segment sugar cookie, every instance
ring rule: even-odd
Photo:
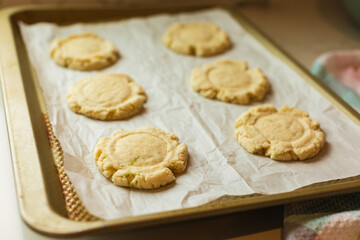
[[[255,100],[257,101],[262,99],[269,88],[268,80],[267,79],[259,68],[248,69],[247,63],[245,61],[233,60],[222,60],[211,64],[209,64],[196,68],[192,71],[190,83],[193,89],[205,97],[213,99],[217,99],[222,101],[240,104],[247,104]]]
[[[235,123],[235,135],[238,142],[250,153],[268,156],[273,159],[280,160],[303,160],[315,156],[323,148],[325,141],[325,135],[321,129],[317,121],[310,119],[308,113],[293,107],[289,107],[285,105],[278,111],[273,105],[266,104],[260,106],[251,108],[247,111],[241,114]]]
[[[217,26],[211,23],[199,22],[190,22],[185,24],[183,23],[176,23],[169,27],[162,40],[164,44],[173,50],[177,52],[190,55],[203,56],[207,56],[217,54],[225,51],[230,48],[231,44],[230,40],[227,34]]]
[[[143,189],[152,189],[161,187],[175,180],[174,173],[180,173],[184,171],[187,165],[188,153],[186,143],[178,144],[178,138],[172,133],[168,133],[156,128],[144,126],[136,130],[125,130],[121,129],[114,132],[111,137],[100,138],[95,148],[94,153],[95,160],[101,172],[116,185],[121,186]]]
[[[86,33],[70,35],[66,38],[54,40],[51,46],[50,55],[54,60],[58,64],[62,66],[77,70],[95,70],[103,68],[108,66],[116,62],[119,57],[119,53],[113,44],[105,40],[99,36],[94,33]]]
[[[68,91],[67,100],[69,106],[74,112],[82,114],[92,118],[103,120],[111,120],[127,118],[139,112],[146,100],[146,96],[144,91],[141,86],[136,83],[128,76],[124,74],[99,74],[95,76],[85,77],[74,84]]]

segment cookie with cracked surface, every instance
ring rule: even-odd
[[[146,95],[142,87],[131,79],[128,75],[122,74],[97,74],[99,75],[86,77],[78,81],[68,90],[67,101],[68,105],[74,112],[82,114],[88,117],[103,120],[117,120],[127,118],[137,113],[142,109],[146,99]]]
[[[116,185],[120,186],[137,188],[142,189],[155,189],[174,181],[175,179],[174,173],[180,173],[184,171],[187,165],[188,153],[186,143],[179,144],[178,139],[174,134],[165,132],[158,128],[144,126],[138,129],[130,130],[121,129],[114,132],[111,137],[100,138],[94,150],[94,156],[98,167],[102,173]]]
[[[247,111],[241,114],[235,123],[235,136],[240,145],[252,154],[264,155],[276,160],[304,160],[312,157],[319,153],[325,143],[325,135],[321,129],[318,122],[309,118],[308,113],[294,107],[290,107],[285,105],[278,111],[273,105],[267,104],[251,108]]]
[[[163,43],[171,49],[179,53],[198,56],[200,57],[213,55],[221,53],[230,48],[231,44],[229,36],[221,29],[217,26],[211,23],[203,22],[191,22],[187,23],[176,23],[169,27],[162,39]]]
[[[248,65],[245,61],[233,60],[221,60],[211,64],[207,64],[197,68],[192,71],[190,82],[193,89],[205,97],[238,104],[247,104],[253,101],[257,101],[262,100],[269,88],[269,84],[267,79],[259,68],[248,69]]]
[[[96,70],[104,68],[111,65],[117,61],[120,55],[118,51],[114,45],[110,42],[105,40],[96,34],[91,32],[87,33],[69,35],[68,37],[54,40],[51,45],[50,54],[54,61],[61,66],[77,70]]]

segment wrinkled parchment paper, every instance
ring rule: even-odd
[[[360,128],[335,109],[330,103],[284,63],[270,53],[252,37],[225,11],[218,9],[197,12],[171,15],[158,15],[145,18],[135,18],[123,21],[93,24],[76,24],[69,26],[59,26],[47,23],[28,25],[20,23],[22,34],[43,90],[54,131],[61,143],[65,156],[65,169],[88,210],[95,215],[107,219],[143,214],[200,205],[225,195],[246,195],[254,193],[271,194],[286,192],[314,183],[355,176],[360,174],[360,161],[357,150],[360,137]],[[121,53],[121,59],[114,65],[98,72],[119,73],[128,74],[146,90],[148,100],[142,113],[126,120],[108,122],[95,120],[76,114],[69,109],[66,102],[67,89],[84,76],[95,75],[98,71],[84,72],[66,69],[55,64],[49,55],[49,47],[52,39],[88,31],[92,31],[114,43]],[[102,175],[95,164],[92,152],[99,138],[109,136],[118,128],[130,129],[137,128],[143,125],[153,126],[175,133],[181,141],[188,145],[190,159],[185,173],[178,175],[175,183],[160,189],[151,191],[143,191],[115,186]],[[318,121],[326,134],[327,143],[322,151],[315,157],[306,161],[297,161],[283,162],[249,154],[236,142],[233,131],[234,120],[247,108],[268,102],[279,108],[284,104],[297,107],[310,113],[310,117]],[[189,83],[190,74],[193,68],[220,59],[239,59],[248,61],[250,67],[260,67],[269,79],[271,86],[271,91],[262,102],[255,103],[249,106],[235,105],[205,98],[193,91]],[[161,38],[169,25],[179,21],[203,21],[212,22],[219,26],[229,34],[233,43],[233,49],[215,57],[199,58],[177,54],[162,45]]]

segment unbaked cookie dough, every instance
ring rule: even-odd
[[[169,28],[163,37],[163,43],[171,49],[177,52],[184,54],[200,56],[207,56],[217,54],[225,51],[230,48],[231,44],[230,40],[227,34],[217,26],[211,23],[201,22],[191,22],[187,23],[176,23],[169,27]]]
[[[79,113],[92,118],[103,120],[110,120],[123,119],[131,116],[139,112],[146,100],[146,96],[144,91],[141,86],[134,82],[128,75],[122,74],[97,74],[99,75],[86,77],[78,81],[68,90],[67,101],[68,105],[74,112]]]
[[[278,160],[303,160],[315,156],[323,148],[325,141],[325,135],[321,129],[317,121],[310,119],[307,112],[291,107],[284,105],[279,111],[272,105],[267,104],[251,108],[247,111],[241,114],[235,123],[235,136],[238,142],[250,153],[268,156],[273,159]]]
[[[95,160],[101,172],[116,185],[120,186],[137,188],[142,189],[155,189],[174,181],[175,179],[174,173],[180,173],[184,171],[187,165],[188,153],[186,143],[179,144],[178,139],[174,134],[165,132],[158,128],[144,126],[136,130],[127,130],[121,129],[114,132],[111,137],[100,138],[95,148],[94,153]]]
[[[50,55],[54,60],[58,64],[65,67],[77,70],[96,70],[101,69],[110,65],[117,61],[119,57],[119,52],[112,43],[105,40],[99,36],[94,33],[88,32],[90,33],[74,34],[62,39],[57,39],[52,42],[50,51]]]
[[[269,84],[267,79],[259,68],[248,69],[247,63],[245,61],[233,60],[221,60],[211,64],[209,64],[196,68],[192,71],[190,83],[193,89],[205,97],[213,99],[217,99],[226,102],[241,104],[247,104],[253,101],[257,101],[262,99],[269,88]]]

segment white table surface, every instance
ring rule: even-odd
[[[312,63],[318,55],[330,50],[350,49],[359,48],[360,44],[360,27],[355,26],[349,19],[343,10],[340,0],[334,0],[330,1],[324,0],[270,0],[267,5],[249,5],[239,6],[239,11],[247,17],[280,46],[298,61],[307,68],[310,69]],[[14,182],[4,111],[2,96],[0,92],[1,97],[0,102],[0,151],[1,155],[0,166],[0,239],[31,239],[51,239],[33,231],[22,222],[18,212],[16,192]],[[120,235],[107,236],[106,239],[111,239],[120,237]],[[10,1],[4,1],[8,6]],[[102,236],[96,239],[104,239]]]

